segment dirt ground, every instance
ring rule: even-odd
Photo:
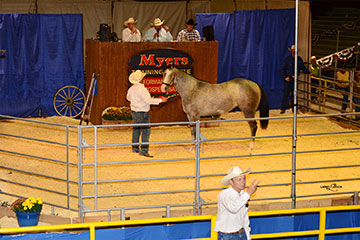
[[[144,207],[151,205],[163,205],[192,204],[195,193],[187,191],[194,189],[194,151],[190,151],[191,144],[184,142],[191,140],[189,127],[176,125],[152,127],[151,142],[156,144],[150,146],[150,153],[156,157],[151,159],[132,153],[130,146],[112,146],[112,144],[131,144],[131,129],[118,129],[114,130],[98,128],[95,139],[93,129],[83,129],[83,143],[91,145],[95,143],[104,145],[95,149],[85,148],[81,161],[88,164],[83,170],[83,192],[85,196],[100,195],[106,196],[95,200],[90,197],[82,201],[87,208],[93,209],[96,204],[98,208]],[[79,189],[77,184],[79,173],[77,166],[64,164],[67,158],[65,145],[68,139],[70,145],[77,146],[79,120],[62,117],[35,118],[38,121],[70,125],[67,138],[65,127],[42,125],[36,123],[4,120],[0,122],[0,133],[21,135],[26,138],[18,139],[8,136],[0,136],[0,148],[9,152],[0,152],[0,189],[4,192],[26,196],[42,197],[45,203],[77,209],[78,203],[76,196]],[[248,155],[249,139],[206,142],[202,148],[200,170],[201,175],[200,188],[206,190],[201,192],[201,198],[207,203],[216,202],[217,195],[221,187],[220,180],[230,167],[238,165],[244,169],[251,167],[253,173],[248,176],[248,183],[255,179],[261,180],[260,187],[252,199],[252,205],[258,205],[270,202],[260,199],[289,197],[291,193],[291,174],[293,142],[291,136],[294,126],[292,119],[281,119],[292,115],[291,111],[281,116],[278,110],[272,110],[270,116],[279,118],[271,120],[267,130],[258,129],[257,136],[265,137],[256,140],[252,155]],[[339,132],[347,132],[342,134],[331,134],[300,136],[296,142],[296,151],[300,152],[296,158],[297,176],[297,196],[359,191],[360,180],[352,180],[335,182],[336,179],[350,179],[359,178],[359,167],[350,166],[359,164],[360,134],[340,126],[324,117],[297,119],[297,134],[305,134]],[[250,131],[246,122],[223,122],[219,127],[202,128],[201,133],[208,139],[215,139],[249,137]],[[43,213],[75,218],[78,212],[45,206]],[[68,159],[70,163],[78,163],[77,149],[70,146]],[[0,227],[10,227],[16,224],[6,216],[0,219]],[[220,116],[227,120],[244,118],[239,112]],[[53,192],[48,192],[14,184],[15,181],[23,184],[43,187]],[[2,203],[10,203],[16,198],[1,194],[0,199]],[[141,195],[142,192],[152,193],[162,191],[174,191],[168,194],[153,194]],[[332,166],[349,166],[340,168],[316,169],[306,170],[311,168],[334,167]],[[39,138],[46,141],[33,142],[25,137]],[[93,167],[95,150],[98,167]],[[72,182],[67,186],[63,180],[68,177]],[[142,178],[161,178],[142,181],[135,181]],[[57,193],[67,193],[71,195],[68,204],[66,195]],[[14,155],[12,151],[20,152],[25,155]],[[103,183],[92,184],[95,178]],[[163,179],[176,175],[178,179]],[[35,159],[31,156],[54,159]],[[301,112],[298,116],[311,116]],[[333,151],[310,152],[329,149]],[[157,162],[152,160],[169,160],[165,162]],[[115,197],[110,194],[125,194]],[[52,176],[55,180],[41,175]],[[276,138],[266,138],[275,134]],[[133,181],[115,181],[120,179]],[[209,174],[218,176],[205,177]],[[53,141],[63,145],[52,144]],[[27,172],[38,173],[38,176]],[[19,169],[25,172],[20,172],[14,169]],[[302,182],[312,182],[307,185]],[[178,193],[184,190],[188,193]],[[161,144],[169,141],[173,143]],[[287,199],[279,201],[291,201]]]

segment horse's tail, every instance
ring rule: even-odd
[[[259,107],[260,113],[260,117],[262,118],[269,117],[269,107],[268,98],[266,93],[264,89],[258,84],[259,87],[261,91],[261,97]],[[260,120],[260,124],[262,129],[266,129],[268,125],[269,120],[268,119]]]

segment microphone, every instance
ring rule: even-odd
[[[157,40],[159,43],[159,35],[160,29],[156,29],[157,33]]]

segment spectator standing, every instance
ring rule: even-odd
[[[349,100],[348,96],[350,91],[349,86],[350,81],[349,76],[349,71],[347,71],[343,68],[336,72],[336,78],[337,80],[336,84],[338,87],[338,89],[342,91],[343,97],[343,101],[341,109],[342,111],[346,111],[346,110]]]
[[[167,101],[167,97],[152,98],[149,92],[145,87],[143,83],[143,79],[146,74],[138,70],[134,71],[136,72],[131,73],[129,77],[129,81],[133,84],[128,90],[126,98],[130,103],[131,113],[134,124],[139,123],[150,123],[149,113],[150,105],[157,105],[163,103]],[[132,143],[139,143],[140,135],[142,142],[140,145],[132,145],[132,152],[137,153],[143,156],[148,157],[154,157],[148,153],[149,149],[149,143],[148,145],[150,134],[150,126],[134,126],[132,134]],[[143,142],[148,142],[144,144]]]
[[[318,90],[320,86],[319,83],[320,83],[319,80],[312,77],[311,80],[311,100],[313,101],[317,101],[317,96],[313,96],[319,94],[319,90]],[[310,71],[312,76],[319,76],[320,74],[320,67],[317,63],[317,61],[316,56],[312,56],[311,59]]]
[[[290,55],[285,58],[281,67],[281,76],[283,80],[284,78],[284,85],[283,96],[281,106],[281,114],[285,113],[285,112],[288,107],[289,103],[289,98],[290,96],[291,107],[293,107],[293,99],[294,81],[294,77],[295,73],[294,69],[295,63],[295,45],[292,45],[290,49],[288,49],[291,53],[291,55]],[[299,76],[301,71],[307,74],[310,74],[310,72],[305,66],[303,60],[299,55],[298,58],[297,65],[298,67],[297,72]]]
[[[250,185],[246,191],[244,190],[246,185],[246,175],[251,172],[249,168],[245,172],[238,166],[234,166],[229,170],[227,175],[221,180],[222,185],[226,186],[230,184],[230,187],[221,191],[218,196],[218,203],[217,218],[215,224],[214,231],[218,232],[218,240],[250,240],[250,232],[248,210],[247,203],[251,195],[256,192],[259,181],[254,180]]]

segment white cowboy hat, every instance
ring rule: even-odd
[[[136,25],[137,21],[138,20],[134,20],[134,18],[130,17],[129,19],[124,22],[125,27],[126,26],[130,23],[135,23]]]
[[[161,21],[160,18],[155,18],[157,19],[154,19],[153,25],[156,26],[161,26],[164,22],[166,20]]]
[[[245,175],[250,173],[251,169],[249,168],[244,172],[239,166],[235,166],[231,168],[230,168],[226,176],[223,177],[221,181],[221,184],[225,186],[230,184],[230,180],[235,177]]]
[[[316,56],[311,56],[311,60],[316,60]]]
[[[135,72],[131,73],[129,77],[129,81],[133,84],[138,83],[143,79],[146,74],[146,73],[141,72],[141,70],[136,70]]]

